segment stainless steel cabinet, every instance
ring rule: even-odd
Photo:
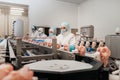
[[[108,46],[111,51],[111,57],[115,58],[119,58],[120,60],[120,35],[107,35],[105,38],[105,42],[107,46]]]
[[[83,38],[86,38],[88,40],[92,40],[94,36],[94,26],[92,25],[87,25],[89,26],[84,26],[80,28],[80,34],[84,35],[83,36]]]

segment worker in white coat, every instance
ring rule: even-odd
[[[38,28],[37,32],[38,30],[37,37],[38,38],[46,38],[47,36],[44,32],[43,28]]]
[[[61,45],[61,46],[65,46],[69,47],[71,45],[75,45],[75,35],[74,34],[70,32],[70,27],[69,23],[65,22],[64,21],[61,25],[61,32],[57,37],[57,43]]]
[[[32,33],[30,37],[34,38],[37,37],[37,32],[38,34],[37,28],[34,26],[32,26]]]
[[[50,38],[55,37],[56,37],[56,27],[52,26],[49,30],[49,37],[52,37]]]
[[[47,42],[49,47],[52,47],[52,39],[55,38],[56,38],[56,27],[52,26],[51,28],[50,26],[49,32],[49,36],[46,40],[46,42]]]

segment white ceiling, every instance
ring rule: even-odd
[[[69,2],[70,3],[79,4],[87,0],[57,0],[60,1]]]

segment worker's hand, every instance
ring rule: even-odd
[[[12,65],[8,64],[1,64],[0,67],[0,80],[1,80],[6,76],[12,71],[13,71],[13,69]]]
[[[13,71],[8,74],[10,75],[8,75],[1,80],[32,80],[33,74],[33,72],[28,69],[30,68],[26,67],[25,67],[21,68],[21,69],[17,71]]]

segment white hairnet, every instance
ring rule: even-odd
[[[70,24],[68,22],[65,22],[61,23],[61,28],[62,26],[66,27],[66,30],[69,31],[70,29]]]
[[[115,31],[115,33],[120,33],[120,28],[118,26]]]
[[[56,34],[56,27],[52,26],[49,30],[50,31],[52,31],[55,36]]]
[[[38,28],[38,32],[42,32],[43,33],[44,32],[43,28]]]

